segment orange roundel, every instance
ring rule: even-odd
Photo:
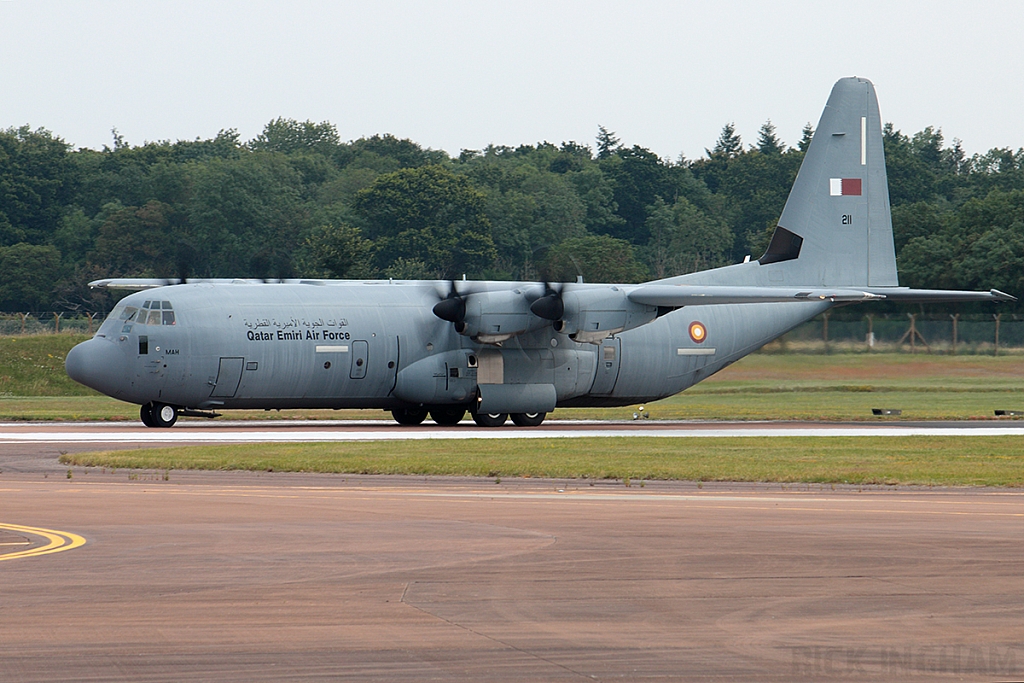
[[[692,341],[699,344],[705,341],[707,334],[705,326],[696,320],[689,325],[689,334]]]

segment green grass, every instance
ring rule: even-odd
[[[86,340],[90,336],[77,334],[50,334],[0,337],[0,397],[29,396],[97,396],[95,392],[71,380],[65,373],[64,362],[67,352],[76,344]]]
[[[139,407],[134,405],[97,395],[98,396],[72,396],[60,397],[34,396],[0,397],[0,421],[119,421],[139,419]]]
[[[448,441],[352,442],[317,444],[264,444],[253,446],[204,446],[62,455],[61,464],[119,468],[233,470],[504,477],[709,481],[1000,486],[1024,486],[1024,451],[1020,437],[908,437],[636,438],[570,438],[460,441],[457,450]]]

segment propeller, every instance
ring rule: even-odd
[[[553,321],[557,321],[561,320],[565,312],[565,308],[562,296],[565,288],[565,284],[559,284],[558,289],[550,282],[544,281],[544,294],[534,301],[530,307],[531,312],[541,318]]]
[[[461,333],[465,328],[466,306],[466,298],[458,291],[454,279],[450,283],[450,289],[446,296],[439,301],[432,309],[434,314],[439,318],[454,324],[457,332]]]

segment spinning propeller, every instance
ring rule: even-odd
[[[466,306],[466,297],[461,294],[457,288],[454,280],[450,280],[450,291],[433,307],[433,313],[439,318],[454,324],[457,332],[461,333],[465,330]]]
[[[557,288],[551,282],[545,281],[543,295],[537,299],[531,304],[530,309],[533,314],[546,320],[557,321],[561,320],[565,311],[565,307],[562,295],[565,289],[565,284],[559,284]]]

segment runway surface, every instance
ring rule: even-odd
[[[86,544],[64,552],[0,562],[0,681],[104,681],[437,680],[484,681],[1019,680],[1024,674],[1024,493],[993,490],[832,490],[818,486],[712,485],[655,482],[641,488],[570,481],[493,481],[257,473],[171,473],[169,479],[76,469],[72,480],[41,469],[0,475],[0,553],[20,551],[44,541],[17,530],[19,526],[81,535]]]
[[[747,437],[810,436],[899,436],[924,435],[975,436],[1024,435],[1024,421],[827,423],[769,422],[698,422],[656,421],[616,422],[592,421],[549,421],[537,428],[481,428],[468,421],[453,427],[430,425],[403,427],[384,421],[254,422],[219,421],[210,423],[182,422],[170,429],[148,429],[137,423],[0,423],[0,444],[150,444],[155,445],[205,443],[307,442],[376,440],[473,439],[523,439],[642,436],[661,437]]]

